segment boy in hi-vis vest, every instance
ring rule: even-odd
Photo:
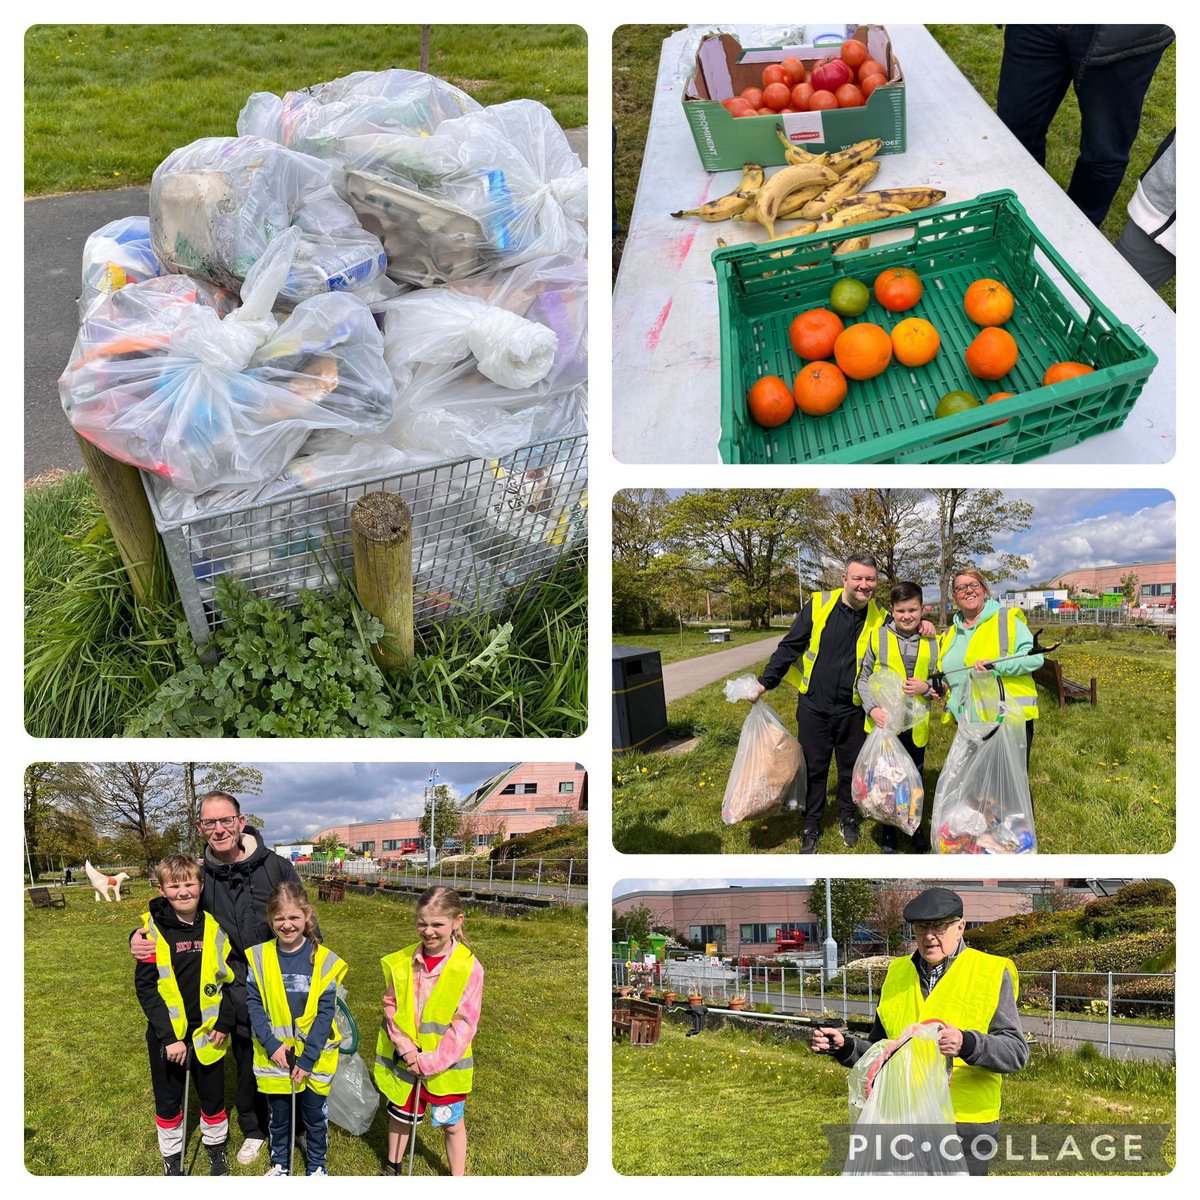
[[[416,922],[419,941],[381,959],[385,982],[384,1013],[376,1048],[375,1082],[387,1100],[389,1119],[387,1161],[381,1175],[402,1174],[406,1145],[429,1107],[433,1127],[442,1127],[451,1175],[465,1175],[467,1139],[463,1108],[473,1080],[473,1042],[481,1012],[484,969],[460,936],[464,915],[459,894],[447,886],[428,888],[417,901]]]
[[[135,991],[147,1018],[146,1036],[155,1106],[158,1143],[165,1175],[182,1175],[184,1090],[189,1062],[200,1104],[200,1127],[212,1175],[228,1175],[226,1149],[228,1122],[224,1104],[224,1057],[235,1021],[233,1003],[225,988],[234,976],[228,964],[229,939],[213,917],[199,910],[204,879],[198,862],[180,853],[165,857],[156,868],[159,896],[151,901],[140,925],[155,939],[155,958],[135,966]]]

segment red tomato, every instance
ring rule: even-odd
[[[785,68],[778,64],[770,64],[762,70],[762,82],[764,90],[773,83],[786,83],[791,87],[789,74]]]
[[[835,95],[840,108],[861,107],[865,102],[865,95],[856,85],[847,83],[836,90]]]
[[[799,110],[793,107],[789,106],[779,110],[780,115],[797,113]]]
[[[756,109],[762,105],[763,99],[763,93],[761,89],[754,87],[748,87],[740,93],[740,98],[745,100]]]
[[[861,65],[858,70],[858,78],[861,80],[872,74],[881,74],[887,77],[887,72],[885,67],[876,61],[868,58]]]
[[[808,111],[810,100],[815,90],[810,83],[804,82],[793,87],[791,94],[791,104],[799,111]]]
[[[839,58],[824,61],[812,71],[811,80],[815,88],[832,92],[845,83],[851,82],[853,74],[848,65]]]
[[[755,107],[746,100],[740,97],[735,97],[730,100],[722,102],[723,106],[735,117],[749,115],[753,115],[756,111]]]
[[[853,71],[857,71],[858,67],[868,58],[867,48],[863,43],[855,40],[844,42],[841,48],[841,57]]]
[[[865,99],[869,99],[875,89],[887,83],[886,79],[883,75],[877,74],[873,74],[868,76],[860,82],[860,87]]]
[[[791,56],[782,61],[781,66],[789,73],[789,81],[792,86],[805,82],[807,76],[804,64],[797,57]]]
[[[809,111],[829,110],[838,108],[838,101],[834,94],[826,90],[819,90],[814,92],[809,101]]]
[[[776,110],[766,106],[762,106],[757,111],[757,115],[776,115]]]
[[[773,110],[778,111],[789,104],[791,94],[788,86],[782,83],[771,83],[763,91],[763,102],[765,106]]]

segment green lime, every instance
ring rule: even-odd
[[[935,415],[939,418],[957,414],[980,406],[980,401],[970,394],[963,391],[952,391],[943,395],[938,402]]]
[[[865,312],[870,302],[871,296],[870,289],[861,281],[850,279],[840,281],[833,286],[830,297],[830,307],[841,316],[859,316]]]

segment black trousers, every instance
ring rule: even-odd
[[[839,821],[857,823],[857,810],[852,800],[851,789],[853,766],[866,737],[863,709],[853,705],[831,712],[818,711],[804,693],[798,698],[796,715],[799,741],[804,752],[807,775],[807,793],[805,809],[805,833],[819,833],[825,807],[830,763],[837,760],[837,801]]]
[[[253,1069],[253,1041],[248,1023],[244,1028],[239,1022],[231,1038],[231,1051],[233,1055],[237,1074],[237,1084],[235,1103],[238,1119],[244,1138],[268,1139],[268,1120],[266,1096],[258,1091]]]

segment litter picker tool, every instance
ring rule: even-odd
[[[182,1134],[183,1140],[180,1153],[180,1168],[182,1174],[187,1174],[188,1113],[190,1090],[191,1048],[189,1044],[185,1051],[185,1077],[182,1112]]]
[[[408,1167],[407,1174],[411,1177],[413,1173],[417,1137],[420,1120],[420,1099],[421,1077],[416,1076],[413,1086],[413,1121],[410,1135]]]
[[[296,1124],[296,1089],[294,1077],[292,1073],[295,1067],[296,1060],[294,1050],[289,1046],[286,1053],[289,1075],[289,1082],[291,1090],[291,1105],[289,1143],[289,1161],[288,1176],[294,1175],[294,1171]]]
[[[1038,629],[1033,634],[1033,645],[1027,652],[1016,655],[1010,655],[992,660],[988,660],[989,668],[999,663],[1022,659],[1031,654],[1039,654],[1046,655],[1051,653],[1063,644],[1062,640],[1047,646],[1040,645],[1039,637],[1042,633],[1043,629]],[[934,671],[929,673],[929,683],[934,690],[939,693],[944,693],[948,676],[955,675],[969,674],[975,670],[974,665],[952,670],[948,672]]]

